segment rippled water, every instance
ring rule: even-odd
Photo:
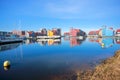
[[[44,40],[46,39],[40,39],[36,41],[34,40],[27,40],[23,43],[8,44],[4,45],[0,45],[0,80],[57,80],[57,77],[67,74],[72,73],[76,73],[76,72],[94,68],[95,66],[96,65],[103,60],[110,57],[114,54],[115,51],[120,49],[120,39],[106,38],[89,38],[85,39],[67,38],[61,38],[63,39],[58,39],[54,40],[50,39]],[[5,60],[9,60],[11,62],[11,66],[8,68],[3,67],[3,63]]]

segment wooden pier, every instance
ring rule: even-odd
[[[61,36],[37,36],[37,39],[57,39],[61,38]]]
[[[23,40],[22,39],[19,39],[15,40],[0,40],[0,45],[9,44],[14,43],[23,42]]]

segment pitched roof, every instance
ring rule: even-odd
[[[120,28],[119,30],[118,28],[116,32],[120,32]]]

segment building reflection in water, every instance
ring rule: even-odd
[[[114,44],[114,39],[112,38],[102,38],[102,39],[100,43],[101,47],[104,48],[108,48],[113,46]]]
[[[42,46],[43,46],[47,45],[47,41],[36,41]]]
[[[64,39],[65,41],[69,41],[70,40],[70,36],[65,36]]]
[[[95,42],[99,43],[102,48],[108,48],[113,46],[114,44],[114,38],[89,38],[90,43],[91,42]]]
[[[25,42],[25,44],[31,44],[36,42],[36,40],[34,39],[26,39]]]
[[[19,45],[20,47],[20,43],[16,43],[12,44],[0,45],[0,51],[4,51],[13,49],[18,47]]]
[[[116,44],[120,44],[120,38],[115,38]]]
[[[60,45],[61,43],[61,39],[37,39],[37,41],[40,45],[44,46],[48,44],[49,45]]]
[[[72,47],[79,45],[84,41],[86,40],[86,37],[80,37],[82,38],[76,37],[64,37],[65,42],[66,41],[70,41],[71,48]]]
[[[73,46],[71,47],[76,46],[81,44],[83,40],[78,39],[74,37],[72,38],[70,38],[70,45]]]
[[[43,46],[48,45],[60,45],[61,43],[61,39],[40,39],[34,40],[28,39],[24,42],[27,44],[35,43],[36,42]],[[86,38],[86,37],[81,38],[77,37],[64,37],[65,42],[66,41],[70,41],[70,45],[73,47],[74,46],[80,45]]]

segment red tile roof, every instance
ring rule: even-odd
[[[119,30],[118,28],[116,32],[120,32],[120,28]]]
[[[30,31],[27,33],[31,34],[34,32]]]

